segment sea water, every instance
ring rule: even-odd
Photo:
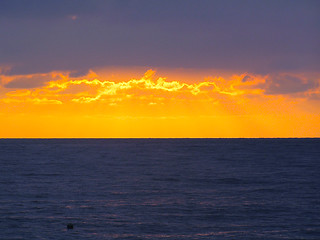
[[[183,239],[275,239],[320,239],[320,139],[1,139],[0,144],[0,239],[164,239],[168,240]],[[74,229],[67,230],[68,223],[73,223]]]

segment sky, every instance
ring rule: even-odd
[[[85,137],[91,138],[174,137],[320,137],[320,2],[316,0],[284,0],[280,1],[230,0],[226,1],[212,0],[18,0],[1,0],[0,8],[0,138],[62,138]]]

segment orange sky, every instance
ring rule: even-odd
[[[284,73],[275,76],[269,75],[256,75],[248,73],[233,73],[205,70],[164,69],[157,71],[145,68],[117,69],[93,69],[85,76],[74,78],[67,72],[53,72],[41,74],[1,76],[0,95],[0,138],[71,138],[82,137],[86,138],[153,137],[320,137],[320,99],[319,76],[309,76],[305,74],[297,73],[293,75]],[[288,78],[291,85],[285,85]]]

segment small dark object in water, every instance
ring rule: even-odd
[[[68,225],[67,223],[67,229],[73,229],[73,224],[69,223]]]

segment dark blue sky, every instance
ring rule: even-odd
[[[111,1],[101,0],[0,0],[0,66],[11,65],[12,69],[6,74],[20,74],[48,72],[54,70],[73,70],[85,72],[88,68],[114,66],[135,66],[185,68],[209,68],[260,73],[287,72],[319,72],[320,60],[320,1],[273,0],[263,1],[250,1],[180,0],[115,0]]]

